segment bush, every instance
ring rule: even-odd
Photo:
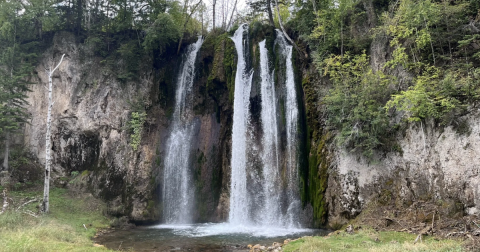
[[[392,76],[386,75],[380,71],[374,72],[369,65],[368,58],[365,53],[352,57],[348,52],[343,56],[332,56],[323,62],[324,75],[328,75],[333,82],[333,86],[324,99],[328,115],[327,123],[330,128],[338,131],[336,138],[337,144],[353,151],[360,151],[367,157],[372,157],[374,150],[382,147],[391,142],[392,128],[389,124],[389,119],[384,107],[393,91],[390,85],[396,82]]]

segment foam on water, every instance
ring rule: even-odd
[[[204,224],[182,225],[158,225],[150,227],[156,229],[171,229],[172,232],[177,235],[189,237],[223,236],[236,235],[245,235],[251,237],[280,237],[297,234],[300,235],[305,235],[317,231],[312,229],[290,228],[284,228],[276,226],[266,226],[238,225],[227,223],[206,223]]]

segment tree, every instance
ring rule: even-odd
[[[252,1],[247,3],[254,12],[259,12],[264,13],[262,12],[267,12],[269,24],[272,26],[275,26],[272,9],[272,5],[271,0],[260,0],[256,1]]]
[[[181,48],[182,40],[183,42],[184,33],[189,22],[192,16],[195,12],[202,2],[202,0],[200,0],[193,6],[191,6],[190,11],[191,12],[188,12],[189,6],[189,0],[185,0],[184,5],[183,12],[185,17],[181,32],[181,36],[178,45],[177,54],[179,54]]]
[[[18,131],[28,116],[25,109],[27,94],[29,90],[29,85],[28,78],[33,68],[33,65],[36,55],[30,51],[36,44],[32,42],[24,42],[31,39],[29,34],[25,29],[28,25],[28,20],[22,19],[18,13],[22,7],[17,1],[0,3],[0,81],[0,133],[5,141],[5,146],[4,161],[2,166],[4,170],[9,170],[9,162],[10,142],[12,135]]]
[[[50,153],[51,149],[51,112],[53,105],[52,91],[53,87],[52,80],[52,76],[55,71],[61,64],[65,55],[63,54],[59,63],[53,70],[50,67],[48,74],[49,81],[48,96],[48,107],[47,120],[46,143],[46,152],[45,173],[44,192],[44,196],[42,206],[42,212],[47,213],[49,212],[49,186],[51,166],[51,162],[52,162]]]

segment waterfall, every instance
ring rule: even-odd
[[[280,228],[296,228],[300,226],[299,216],[302,210],[300,200],[298,176],[299,165],[298,150],[298,105],[294,77],[294,72],[292,60],[292,48],[278,31],[275,41],[279,51],[278,60],[285,70],[284,78],[277,78],[269,59],[265,40],[259,43],[260,62],[259,69],[259,86],[261,100],[260,105],[261,109],[259,121],[261,125],[261,134],[251,134],[253,118],[250,112],[250,98],[253,87],[257,82],[253,83],[254,70],[249,70],[246,63],[249,56],[248,38],[246,36],[248,29],[248,25],[241,25],[232,37],[238,54],[238,63],[235,81],[234,104],[234,116],[232,134],[231,186],[229,224]],[[275,83],[276,78],[281,83]],[[278,101],[283,98],[283,102]]]
[[[192,106],[190,97],[195,75],[195,62],[198,51],[204,41],[200,36],[196,43],[189,46],[186,50],[177,81],[177,88],[175,98],[175,104],[173,116],[172,129],[166,145],[166,153],[164,163],[163,202],[163,214],[165,223],[171,224],[190,223],[192,222],[193,190],[190,165],[191,148],[190,148],[195,126],[193,120]]]
[[[286,78],[285,82],[286,90],[285,115],[286,119],[286,125],[287,143],[286,147],[287,169],[288,169],[287,176],[287,196],[289,204],[287,212],[287,226],[297,226],[296,216],[301,212],[301,203],[299,199],[299,178],[298,173],[299,167],[298,152],[299,154],[298,143],[299,145],[298,136],[298,113],[299,115],[295,84],[293,64],[292,61],[292,54],[293,46],[288,44],[281,31],[277,30],[276,31],[277,36],[276,41],[279,45],[286,62]]]
[[[246,224],[249,219],[247,195],[247,149],[247,132],[249,124],[249,98],[252,81],[253,72],[248,71],[246,61],[249,55],[248,40],[247,36],[248,32],[248,26],[243,23],[237,30],[232,38],[238,55],[237,69],[235,79],[234,102],[233,124],[232,133],[231,186],[229,222],[233,224]]]
[[[265,47],[266,39],[259,43],[260,55],[260,61],[261,83],[260,87],[261,93],[261,117],[263,136],[261,141],[263,149],[261,154],[261,158],[263,165],[263,171],[262,169],[263,179],[260,183],[263,187],[263,191],[264,201],[261,207],[260,220],[263,225],[273,225],[280,222],[281,213],[280,204],[281,181],[280,174],[279,146],[280,142],[278,129],[277,114],[277,102],[273,72],[270,72],[270,67],[266,45]]]

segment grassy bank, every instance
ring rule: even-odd
[[[71,195],[66,189],[52,188],[50,195],[50,213],[46,215],[42,215],[35,217],[29,214],[38,212],[37,206],[40,201],[33,202],[21,207],[23,203],[27,202],[33,199],[41,199],[42,195],[42,190],[17,191],[9,192],[10,204],[9,208],[4,214],[0,215],[0,251],[105,251],[105,248],[98,247],[94,247],[91,239],[99,228],[104,228],[108,227],[109,221],[103,214],[104,205],[90,195]]]
[[[378,232],[371,229],[367,229],[357,231],[353,234],[348,234],[345,232],[338,232],[326,237],[305,237],[289,243],[283,247],[283,252],[293,252],[297,251],[306,252],[315,251],[319,252],[326,251],[379,252],[386,251],[390,252],[417,251],[447,251],[458,252],[465,251],[462,247],[462,242],[455,240],[436,239],[430,236],[424,236],[423,241],[413,244],[417,235],[401,232],[386,231]]]

